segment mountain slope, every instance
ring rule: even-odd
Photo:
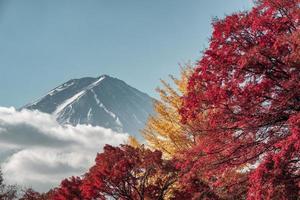
[[[123,81],[106,75],[103,75],[97,78],[89,78],[73,79],[59,86],[37,101],[22,107],[31,110],[37,110],[48,113],[53,114],[61,124],[70,124],[74,125],[81,124],[90,124],[94,126],[101,126],[106,128],[110,128],[116,131],[123,132],[127,132],[133,135],[138,135],[138,131],[143,127],[149,115],[153,113],[153,99],[146,94],[130,86]]]

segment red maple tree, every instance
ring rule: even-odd
[[[53,192],[53,193],[49,199],[54,200],[66,200],[70,199],[75,200],[81,200],[85,199],[82,193],[81,187],[82,185],[82,179],[79,177],[72,177],[68,179],[65,179],[61,182],[60,187],[54,189]]]
[[[188,89],[181,112],[184,122],[195,121],[200,113],[207,113],[210,126],[194,126],[200,138],[196,147],[186,154],[189,158],[183,167],[189,169],[188,175],[200,172],[213,182],[214,186],[231,187],[242,182],[247,182],[247,178],[231,177],[227,174],[240,171],[241,176],[248,171],[252,173],[250,177],[248,199],[295,199],[299,194],[300,168],[300,134],[299,127],[300,95],[300,15],[299,0],[259,0],[251,11],[237,13],[220,20],[214,21],[213,26],[214,30],[209,47],[204,53],[203,57],[198,63],[193,75],[190,79]],[[224,185],[224,180],[226,176],[231,179],[230,184]]]
[[[97,155],[95,167],[94,165],[85,176],[83,182],[82,191],[87,199],[104,199],[108,196],[118,199],[153,199],[162,200],[173,187],[174,183],[176,182],[177,172],[171,161],[163,160],[161,152],[155,150],[154,152],[144,148],[135,148],[127,145],[123,145],[120,147],[114,147],[107,144],[104,148],[104,152]]]

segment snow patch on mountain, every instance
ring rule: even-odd
[[[97,95],[94,91],[95,90],[91,90],[94,96],[95,100],[100,107],[103,108],[106,113],[108,113],[111,117],[116,118],[116,115],[112,112],[107,109],[99,99]]]
[[[92,114],[92,109],[90,108],[87,115],[87,117],[90,121]]]
[[[60,105],[57,108],[53,113],[54,116],[58,116],[58,115],[65,107],[70,105],[71,104],[75,101],[85,93],[85,91],[80,91],[80,92],[76,94],[72,97],[66,100]]]
[[[53,95],[66,89],[74,84],[74,82],[70,82],[72,83],[66,83],[50,91],[47,95],[53,96]]]

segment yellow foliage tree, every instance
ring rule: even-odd
[[[137,148],[141,147],[141,145],[137,139],[133,136],[129,136],[127,142],[127,144],[135,148]]]
[[[160,96],[160,99],[154,103],[155,114],[152,116],[150,116],[145,127],[141,132],[147,142],[147,145],[151,148],[159,150],[163,152],[164,156],[169,157],[177,153],[190,147],[195,143],[195,139],[193,135],[190,135],[189,126],[184,125],[180,122],[181,118],[178,112],[181,106],[182,102],[182,96],[186,91],[186,89],[189,78],[193,71],[191,66],[192,65],[188,64],[181,68],[180,78],[178,79],[170,75],[172,81],[172,85],[161,79],[162,87],[156,89]],[[174,85],[175,87],[171,86]]]

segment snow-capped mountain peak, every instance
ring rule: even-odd
[[[99,84],[100,84],[100,82],[106,78],[104,77],[108,77],[104,75],[102,75],[104,76],[100,76],[96,81],[92,83],[82,90],[70,98],[65,100],[62,104],[59,105],[53,113],[56,116],[58,116],[66,107],[71,105],[74,102],[79,100],[79,98],[83,96],[87,91],[91,90]],[[65,89],[68,87],[63,88]],[[70,86],[69,84],[68,86]]]
[[[58,121],[63,124],[70,124],[74,125],[81,124],[90,124],[96,126],[96,125],[112,129],[116,131],[127,132],[134,135],[138,135],[139,129],[142,129],[148,117],[153,111],[153,99],[146,94],[130,86],[123,81],[106,75],[103,75],[97,78],[92,78],[90,77],[78,79],[73,79],[55,88],[34,103],[24,106],[23,108],[49,113],[54,115]]]

